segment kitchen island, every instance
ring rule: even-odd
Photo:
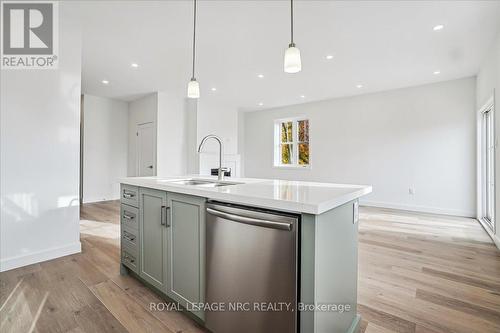
[[[242,178],[231,178],[225,181],[203,176],[180,177],[137,177],[121,179],[121,224],[122,274],[131,274],[181,306],[197,320],[215,333],[238,332],[261,332],[344,333],[357,331],[361,319],[357,313],[357,240],[358,198],[371,192],[370,186]]]

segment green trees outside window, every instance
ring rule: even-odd
[[[279,139],[276,154],[279,154],[275,159],[275,164],[278,166],[308,166],[310,162],[309,137],[309,120],[303,119],[294,119],[288,120],[277,121],[276,126],[276,134]]]

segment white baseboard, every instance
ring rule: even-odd
[[[21,267],[45,261],[58,258],[64,256],[82,252],[81,251],[81,244],[79,240],[78,242],[55,248],[52,248],[40,251],[0,260],[0,272],[2,272]]]
[[[494,242],[496,246],[500,251],[500,237],[497,235],[492,235],[493,242]]]
[[[490,237],[498,249],[500,250],[500,239],[497,234],[496,236],[493,232],[485,223],[481,218],[477,218],[478,221],[486,232]]]
[[[107,201],[111,201],[120,200],[120,195],[118,194],[119,195],[108,197],[110,198],[97,198],[85,199],[84,197],[83,202],[85,204],[90,203],[94,203]]]
[[[468,217],[475,218],[477,212],[473,211],[460,210],[452,209],[440,208],[423,206],[411,205],[398,204],[382,202],[371,201],[367,201],[360,199],[360,205],[368,206],[373,207],[386,208],[402,210],[418,212],[427,213],[447,215],[455,216]]]

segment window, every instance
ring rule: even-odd
[[[481,153],[482,157],[482,197],[483,221],[495,232],[495,192],[495,184],[494,175],[495,165],[494,152],[495,148],[494,131],[493,108],[492,104],[482,109]]]
[[[309,120],[301,118],[293,118],[291,119],[283,119],[275,121],[275,142],[274,165],[280,167],[297,167],[302,168],[310,166],[309,128]]]

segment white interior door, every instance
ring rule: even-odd
[[[146,123],[137,125],[137,176],[152,176],[156,175],[156,137],[154,123]]]

